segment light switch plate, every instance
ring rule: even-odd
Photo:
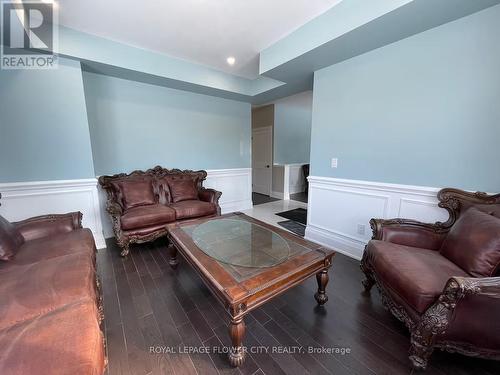
[[[360,235],[365,235],[365,233],[366,229],[365,231],[366,226],[363,224],[358,224],[357,227],[357,233]]]
[[[332,158],[331,161],[331,168],[337,168],[338,166],[338,159],[336,158]]]

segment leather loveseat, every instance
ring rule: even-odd
[[[399,219],[388,220],[372,219],[373,238],[366,247],[360,267],[366,275],[365,288],[368,292],[375,283],[379,289],[385,306],[408,327],[411,333],[410,360],[415,368],[425,369],[429,358],[435,348],[466,355],[500,360],[500,195],[488,195],[484,193],[470,193],[455,189],[443,189],[438,194],[439,206],[446,209],[451,215],[446,223],[425,224],[413,220]]]
[[[102,375],[105,364],[105,349],[100,324],[102,320],[102,307],[96,271],[96,247],[90,230],[81,228],[81,214],[77,212],[63,215],[46,215],[11,224],[0,215],[0,374],[18,375],[33,374],[83,374]]]
[[[121,256],[127,256],[130,244],[148,242],[167,235],[166,225],[175,221],[220,215],[219,199],[222,193],[212,189],[205,189],[202,185],[207,176],[206,170],[195,171],[174,169],[170,170],[159,166],[145,171],[135,171],[129,174],[118,174],[111,176],[101,176],[98,183],[107,192],[107,211],[111,216],[113,228],[118,245],[122,248]]]

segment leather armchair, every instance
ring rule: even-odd
[[[372,219],[370,223],[373,231],[373,237],[366,247],[361,263],[361,268],[367,278],[362,282],[367,292],[376,284],[381,294],[383,303],[393,315],[407,326],[411,334],[411,342],[409,358],[415,368],[425,369],[434,348],[466,355],[500,360],[500,325],[497,320],[500,315],[500,194],[471,193],[449,188],[438,192],[439,206],[446,209],[450,215],[448,221],[431,224],[405,219]],[[478,274],[477,265],[484,267],[489,266],[489,270]],[[450,246],[456,247],[450,255]],[[489,242],[483,241],[490,234]],[[474,222],[474,217],[481,219]]]

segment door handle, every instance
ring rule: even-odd
[[[266,168],[270,168],[270,165],[266,165]]]

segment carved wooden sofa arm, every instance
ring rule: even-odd
[[[21,221],[13,223],[20,232],[26,241],[34,240],[40,238],[57,234],[69,232],[73,230],[82,228],[81,219],[82,221],[82,212],[72,212],[65,214],[53,214],[37,216]]]
[[[439,250],[450,228],[439,222],[433,224],[429,223],[423,223],[415,220],[405,219],[371,219],[370,224],[373,234],[372,239],[385,241],[401,245],[424,248],[434,250]]]
[[[116,202],[108,201],[106,207],[107,212],[111,215],[120,216],[123,214],[123,208],[117,203]]]
[[[422,316],[412,333],[411,338],[410,359],[415,367],[424,369],[428,358],[434,348],[439,347],[445,350],[470,355],[480,354],[482,358],[500,358],[498,350],[494,350],[494,343],[490,349],[487,343],[499,342],[500,328],[496,319],[500,313],[500,277],[477,278],[471,277],[452,277],[448,281],[442,293],[438,299]],[[463,343],[469,340],[474,340],[470,344],[470,349],[464,349]]]
[[[216,205],[217,209],[217,215],[221,215],[221,209],[219,204],[219,200],[222,194],[222,192],[209,188],[203,188],[203,187],[199,189],[199,199],[202,201],[213,203]]]
[[[486,277],[482,278],[468,277],[451,277],[444,289],[443,295],[452,296],[456,303],[467,296],[481,295],[487,297],[500,299],[500,277]]]

